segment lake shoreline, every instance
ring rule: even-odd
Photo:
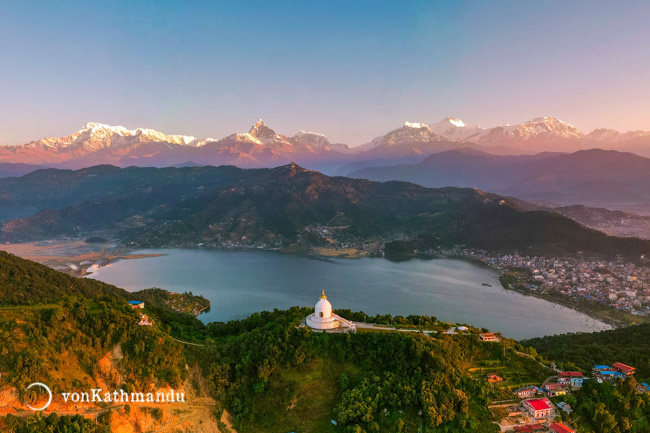
[[[331,256],[283,254],[280,250],[272,254],[259,249],[216,250],[179,248],[135,250],[136,254],[163,254],[161,259],[153,261],[118,261],[119,265],[99,269],[97,273],[88,276],[134,291],[153,286],[175,291],[192,291],[210,298],[213,312],[201,315],[204,322],[225,321],[247,316],[257,311],[288,308],[294,305],[312,305],[315,301],[307,295],[310,290],[319,291],[323,288],[337,300],[339,308],[365,311],[370,314],[419,315],[437,315],[442,320],[457,323],[465,322],[502,332],[514,338],[524,338],[568,332],[589,332],[612,327],[608,324],[582,312],[545,299],[530,303],[520,294],[513,298],[499,282],[499,272],[479,261],[458,257],[442,257],[396,262],[383,259],[358,258],[351,260]],[[534,324],[528,323],[530,314],[535,315]],[[547,302],[544,309],[539,301]]]
[[[504,282],[502,278],[505,274],[501,269],[474,257],[470,257],[459,255],[422,255],[413,258],[428,259],[448,258],[468,261],[468,262],[494,270],[499,273],[499,284],[506,290],[512,291],[523,295],[545,300],[554,304],[566,307],[570,309],[587,315],[593,318],[608,324],[615,329],[632,325],[650,322],[637,315],[629,318],[630,314],[597,304],[590,305],[589,301],[577,302],[576,300],[560,295],[547,294],[517,287],[510,287],[510,285]]]
[[[162,257],[164,253],[133,254],[146,249],[110,245],[101,245],[101,250],[93,254],[74,254],[80,246],[79,242],[67,243],[63,243],[41,246],[44,250],[54,249],[66,251],[66,247],[73,254],[54,256],[46,254],[36,255],[30,254],[22,257],[36,261],[78,277],[91,277],[99,270],[123,260],[133,260],[145,258]],[[615,328],[630,325],[630,321],[622,319],[617,320],[605,311],[597,310],[556,296],[512,288],[502,282],[503,271],[476,258],[459,255],[436,255],[422,254],[415,257],[410,257],[406,262],[416,259],[426,261],[438,259],[460,260],[485,269],[489,269],[498,273],[498,282],[482,282],[487,286],[497,285],[505,290],[540,299],[585,315]],[[236,247],[238,248],[218,249],[214,251],[232,252],[256,252],[273,253],[330,262],[336,259],[355,261],[362,259],[381,259],[375,256],[352,254],[348,251],[338,254],[333,254],[329,251],[325,254],[318,254],[319,250],[299,253],[295,251],[287,252],[280,250],[272,250],[256,248]],[[10,251],[26,244],[2,245],[2,248]],[[179,250],[196,251],[212,251],[214,249],[198,248],[179,248]],[[403,262],[400,260],[384,259],[396,263]],[[39,250],[34,242],[33,249]],[[23,252],[31,248],[21,248]],[[150,250],[165,250],[165,248],[157,249]]]
[[[501,282],[502,287],[506,290],[514,291],[523,295],[545,300],[571,309],[580,312],[600,321],[608,324],[615,329],[649,322],[643,320],[643,317],[638,316],[634,316],[635,321],[627,317],[624,312],[620,312],[614,309],[604,307],[597,309],[598,304],[591,305],[587,304],[590,301],[577,302],[571,298],[559,295],[552,295],[514,287],[514,288]],[[612,317],[613,314],[619,317]]]

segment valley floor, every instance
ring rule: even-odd
[[[118,247],[111,243],[103,243],[93,244],[78,240],[72,241],[50,241],[13,244],[0,244],[0,251],[5,251],[25,259],[37,262],[48,266],[56,270],[70,275],[81,276],[87,275],[95,267],[105,266],[118,260],[125,259],[134,259],[159,256],[158,254],[130,254],[128,249]]]

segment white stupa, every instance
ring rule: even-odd
[[[315,312],[310,315],[306,318],[306,325],[313,330],[322,331],[349,331],[356,332],[356,327],[354,323],[339,316],[333,313],[332,307],[323,290],[319,300],[315,306]]]

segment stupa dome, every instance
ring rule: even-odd
[[[319,300],[315,306],[315,313],[316,317],[323,318],[328,318],[332,317],[332,307],[325,294],[323,289],[322,295]]]

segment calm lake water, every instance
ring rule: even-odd
[[[396,263],[383,259],[324,259],[293,256],[269,252],[237,252],[166,249],[162,250],[139,250],[136,254],[160,253],[164,256],[120,261],[97,270],[91,277],[130,290],[157,287],[178,292],[191,291],[204,296],[211,301],[211,311],[199,317],[204,322],[239,319],[257,311],[288,308],[295,305],[310,306],[315,304],[323,288],[334,308],[347,308],[372,314],[416,314],[433,315],[444,321],[469,324],[502,332],[506,336],[518,339],[568,332],[610,329],[609,325],[567,308],[539,299],[504,290],[499,283],[497,271],[467,261],[454,259],[414,260]],[[490,283],[493,287],[486,287],[481,283]]]

